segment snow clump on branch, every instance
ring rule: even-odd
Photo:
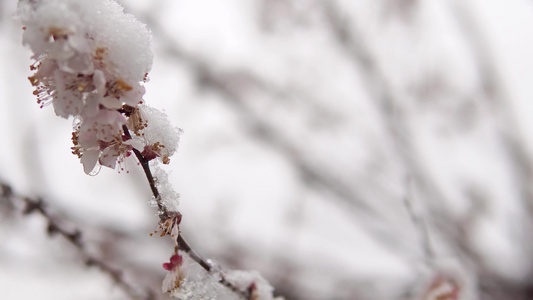
[[[170,125],[166,115],[145,105],[141,109],[150,113],[142,113],[140,108],[145,91],[144,84],[152,65],[151,35],[146,26],[132,16],[123,12],[123,8],[113,0],[96,0],[92,1],[74,0],[20,0],[18,7],[18,16],[23,25],[23,43],[32,50],[35,63],[29,67],[34,73],[29,79],[35,90],[37,101],[42,107],[52,104],[56,115],[65,118],[74,117],[76,121],[72,138],[74,144],[72,153],[79,157],[86,173],[91,174],[99,164],[113,169],[136,149],[148,160],[159,158],[165,163],[169,163],[169,158],[177,148],[179,131]],[[167,134],[162,134],[153,128],[165,123]]]
[[[277,297],[273,296],[274,288],[256,271],[246,271],[236,270],[224,271],[216,265],[212,265],[213,269],[209,272],[202,268],[196,263],[192,259],[187,253],[180,253],[172,256],[169,262],[163,264],[163,268],[168,271],[162,285],[163,292],[167,292],[173,297],[182,300],[204,300],[208,299],[225,300],[286,300],[282,297]],[[232,286],[225,286],[229,284]]]

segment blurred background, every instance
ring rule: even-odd
[[[532,299],[533,129],[533,0],[246,0],[122,0],[125,10],[149,26],[153,34],[154,64],[145,98],[148,104],[166,112],[174,124],[184,130],[178,151],[167,168],[172,185],[181,195],[182,231],[193,248],[229,269],[257,269],[287,300],[426,299]],[[158,292],[166,272],[161,266],[173,251],[170,239],[148,236],[158,226],[144,174],[133,159],[126,162],[127,173],[103,168],[97,176],[86,176],[76,156],[71,154],[71,120],[56,118],[52,107],[38,108],[29,81],[30,52],[21,45],[21,27],[14,18],[16,0],[0,0],[0,180],[20,195],[43,198],[48,211],[67,227],[81,229],[86,250],[122,272],[123,279],[138,288],[156,290],[156,299],[169,299]],[[20,203],[2,196],[0,203],[0,299],[128,299],[127,295],[103,272],[85,266],[78,250],[59,236],[47,236],[47,223],[39,214],[22,215]]]

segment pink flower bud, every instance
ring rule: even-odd
[[[164,269],[168,271],[172,271],[172,270],[174,267],[175,266],[171,263],[163,263],[163,265],[162,265]]]
[[[176,266],[180,266],[183,262],[183,260],[182,256],[176,254],[174,255],[170,258],[171,265],[172,264]]]
[[[149,161],[154,159],[158,157],[159,155],[155,150],[154,152],[153,147],[149,146],[145,146],[145,147],[141,154],[145,159]]]

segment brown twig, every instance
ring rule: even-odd
[[[160,194],[156,186],[155,180],[150,169],[148,160],[144,158],[140,151],[134,148],[133,147],[133,151],[140,163],[146,176],[152,193],[156,200],[156,201],[160,215],[160,220],[162,221],[167,220],[169,216],[168,212],[165,207],[162,203]],[[131,135],[127,126],[123,124],[123,129],[125,137],[131,138]]]
[[[209,272],[211,272],[213,269],[212,265],[210,264],[189,245],[180,233],[177,238],[177,242],[179,246],[179,249],[189,254],[190,257],[194,260],[205,270]]]
[[[139,150],[133,148],[133,150],[143,169],[153,195],[155,198],[159,211],[160,221],[163,222],[170,218],[171,215],[162,203],[159,191],[155,183],[156,180],[153,176],[149,164],[149,160],[145,158]],[[205,270],[209,273],[215,273],[216,271],[211,264],[195,251],[186,241],[181,234],[177,234],[176,241],[178,245],[178,250],[181,250],[189,254],[189,256]],[[250,299],[249,293],[242,291],[230,282],[226,280],[223,273],[219,272],[220,277],[219,282],[220,283],[246,299]],[[125,137],[131,138],[131,135],[126,125],[123,125],[123,129]]]

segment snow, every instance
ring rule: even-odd
[[[168,117],[165,113],[145,104],[139,105],[139,110],[144,122],[146,122],[145,128],[141,131],[142,139],[145,139],[144,143],[148,145],[152,145],[157,143],[161,145],[160,150],[160,158],[164,157],[168,158],[176,153],[181,133],[180,129],[172,125]],[[163,162],[168,164],[165,159]]]
[[[25,34],[26,43],[32,44],[36,42],[28,35],[43,34],[46,29],[51,27],[62,28],[83,34],[88,34],[97,46],[108,50],[106,59],[104,63],[109,64],[113,75],[132,82],[141,81],[150,70],[154,54],[150,51],[151,37],[145,25],[139,22],[131,15],[123,13],[122,7],[112,0],[86,2],[82,1],[70,0],[68,1],[46,1],[42,4],[36,5],[29,1],[22,1],[19,10],[20,18],[23,23],[27,23],[28,30]],[[39,16],[38,20],[33,18],[34,14]]]
[[[357,32],[357,41],[369,49],[392,96],[391,111],[384,110],[367,71],[333,34],[331,25],[317,1],[251,1],[159,1],[152,6],[143,1],[125,0],[126,11],[149,23],[147,27],[139,23],[125,31],[117,30],[132,19],[109,1],[98,1],[102,6],[82,3],[73,10],[117,16],[112,24],[95,21],[88,30],[95,34],[114,49],[109,59],[116,62],[113,72],[140,82],[151,66],[149,30],[154,36],[154,64],[146,84],[145,102],[168,116],[162,127],[183,127],[178,150],[165,168],[171,174],[157,178],[174,186],[164,196],[174,202],[181,194],[182,231],[196,249],[229,269],[257,270],[272,286],[299,299],[401,299],[408,292],[422,296],[440,273],[456,278],[469,299],[477,298],[475,264],[497,281],[521,285],[531,271],[529,209],[527,166],[532,154],[531,100],[533,10],[529,1],[385,1],[333,1],[348,19],[344,26]],[[159,289],[166,271],[160,267],[174,247],[170,241],[147,235],[157,228],[156,211],[148,204],[150,193],[140,166],[131,156],[125,160],[128,173],[104,169],[94,178],[82,173],[78,159],[70,154],[70,124],[54,116],[49,106],[39,110],[27,81],[30,54],[21,45],[22,29],[10,16],[17,10],[13,1],[2,1],[0,32],[4,37],[0,51],[0,140],[0,177],[22,193],[44,196],[50,208],[90,232],[88,244],[101,245],[100,254],[120,266],[132,281]],[[0,222],[0,265],[0,299],[70,299],[74,295],[91,299],[124,299],[124,295],[102,273],[84,267],[73,248],[58,238],[48,239],[38,216],[28,218],[15,214]],[[419,228],[411,222],[403,201],[410,194],[428,228],[435,254],[434,267],[427,265]],[[214,84],[198,70],[198,59],[219,81]],[[58,10],[49,13],[63,20],[69,16]],[[471,250],[470,254],[458,250],[457,243]],[[69,6],[76,1],[51,1]],[[178,135],[161,136],[156,132],[157,141]],[[412,193],[406,185],[408,178],[413,184]],[[67,20],[79,25],[80,17]],[[178,145],[176,139],[162,144]],[[106,232],[122,233],[108,238]],[[516,159],[518,152],[527,160]]]

